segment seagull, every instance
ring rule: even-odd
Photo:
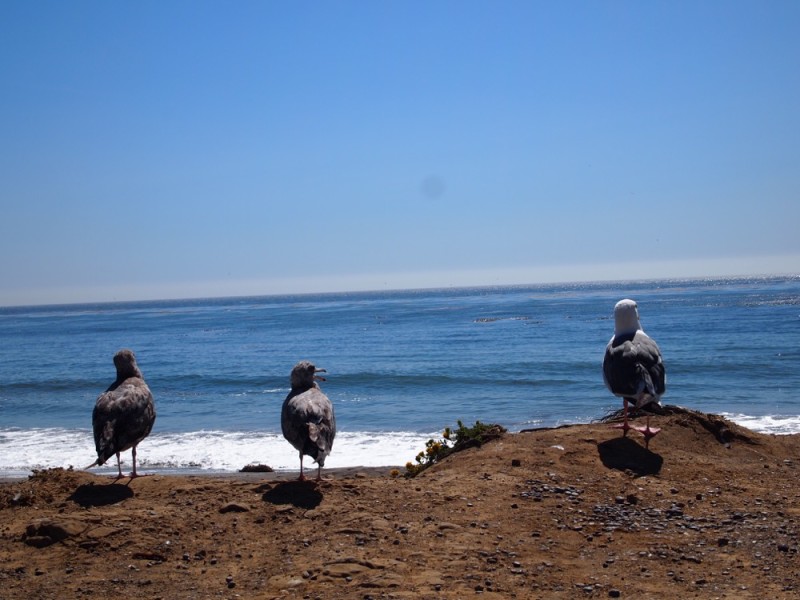
[[[661,353],[655,341],[642,330],[640,322],[637,303],[629,299],[623,299],[616,304],[614,310],[615,325],[614,334],[606,348],[603,363],[603,373],[605,385],[615,395],[624,398],[623,424],[615,426],[623,430],[623,437],[632,428],[628,423],[628,403],[633,402],[637,410],[652,404],[659,405],[661,396],[665,393],[666,378]],[[646,427],[634,427],[645,436],[645,445],[649,447],[649,440],[659,432],[660,428],[650,428],[648,414]]]
[[[120,452],[132,449],[133,468],[130,478],[138,477],[136,469],[136,449],[138,444],[149,435],[156,417],[152,393],[145,382],[136,362],[134,353],[128,349],[122,349],[115,354],[113,358],[117,374],[115,382],[103,393],[98,397],[92,416],[93,431],[98,458],[89,468],[104,464],[112,455],[116,454],[118,465],[118,479],[123,477],[120,461]]]
[[[323,369],[317,369],[310,361],[300,361],[293,368],[291,374],[291,390],[283,403],[281,415],[281,426],[284,437],[300,452],[300,481],[305,480],[303,469],[303,456],[308,455],[318,463],[317,481],[321,480],[321,469],[324,465],[326,458],[331,451],[336,431],[336,426],[333,406],[330,400],[321,390],[315,381],[326,381],[316,374],[327,372]]]

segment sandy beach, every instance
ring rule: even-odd
[[[604,423],[516,433],[455,454],[413,478],[392,475],[391,469],[324,471],[323,482],[296,482],[296,474],[238,474],[234,476],[151,476],[116,482],[87,472],[51,470],[0,484],[0,583],[3,598],[361,598],[796,598],[800,590],[798,543],[800,436],[773,436],[755,433],[714,416],[688,412],[653,419],[663,430],[646,450],[636,431],[624,438]]]

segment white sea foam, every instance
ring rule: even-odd
[[[739,414],[721,413],[722,416],[742,426],[757,432],[772,434],[791,434],[800,433],[800,416],[794,415],[772,415],[754,416]]]
[[[299,455],[278,432],[243,432],[199,431],[182,433],[155,433],[141,443],[138,453],[138,464],[144,472],[234,472],[250,464],[265,464],[279,471],[299,471]],[[85,468],[96,456],[91,430],[48,428],[44,429],[0,429],[0,476],[12,477],[25,476],[35,469],[62,467]],[[426,434],[407,432],[340,432],[336,438],[333,451],[326,461],[326,468],[398,466],[412,460],[430,438],[440,436],[441,432]],[[753,431],[775,434],[800,434],[800,416],[784,416],[776,415],[754,416],[722,413],[725,417]],[[116,461],[113,457],[102,467],[92,469],[99,473],[116,473]],[[131,467],[131,453],[126,451],[122,456],[124,472]],[[303,465],[311,470],[317,466],[307,456]]]
[[[263,432],[240,432],[201,431],[184,433],[155,433],[140,444],[137,454],[138,465],[144,471],[185,471],[234,472],[249,464],[266,464],[277,470],[299,470],[299,455],[280,434]],[[0,476],[18,476],[30,474],[30,470],[59,467],[83,468],[92,462],[96,456],[91,430],[29,429],[0,430]],[[380,433],[340,432],[336,438],[333,451],[326,461],[326,468],[391,466],[403,465],[425,447],[425,442],[433,436],[407,432],[384,432]],[[113,457],[103,467],[92,469],[97,472],[116,473],[116,461]],[[123,470],[130,469],[131,453],[126,451],[122,456]],[[316,464],[306,456],[304,463],[305,468],[316,468]]]

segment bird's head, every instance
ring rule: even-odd
[[[315,386],[315,380],[324,381],[326,380],[317,374],[326,372],[325,369],[318,369],[311,362],[303,360],[297,363],[293,368],[291,374],[291,385],[293,389],[302,388],[310,388]]]
[[[114,356],[113,360],[117,373],[117,379],[122,380],[132,377],[142,377],[142,375],[138,368],[133,351],[126,349],[120,349]]]
[[[614,308],[615,330],[615,335],[619,335],[633,333],[641,328],[637,304],[634,300],[626,299],[618,301]]]

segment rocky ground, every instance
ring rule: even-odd
[[[646,449],[636,431],[625,438],[603,423],[518,433],[457,453],[410,479],[387,470],[333,472],[320,483],[292,481],[289,475],[242,474],[231,477],[155,475],[117,482],[85,472],[52,470],[0,485],[0,595],[4,598],[134,598],[138,599],[231,598],[800,598],[800,569],[798,565],[800,436],[770,436],[753,433],[712,415],[684,412],[655,418],[664,431]]]

